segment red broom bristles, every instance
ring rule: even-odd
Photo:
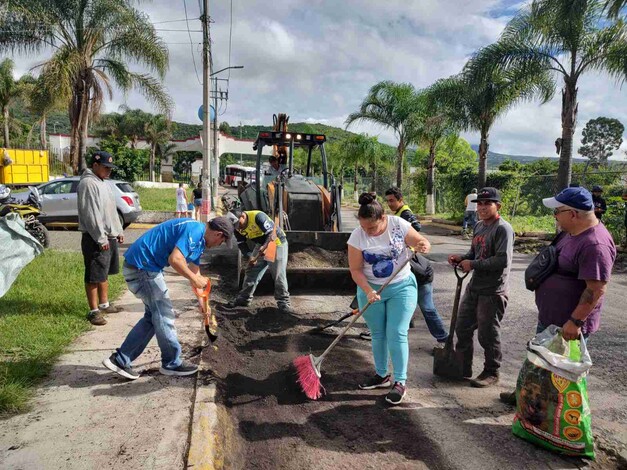
[[[300,356],[293,360],[293,364],[296,369],[296,373],[298,377],[297,380],[306,396],[312,400],[316,400],[322,396],[324,389],[322,385],[318,374],[313,363],[310,355],[305,356]]]

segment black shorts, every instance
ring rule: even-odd
[[[108,275],[118,274],[119,270],[119,264],[118,243],[116,238],[109,239],[109,250],[101,250],[100,245],[92,239],[88,233],[82,233],[81,247],[84,259],[85,271],[85,283],[93,284],[100,283],[107,281]]]

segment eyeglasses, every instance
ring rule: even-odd
[[[556,216],[561,213],[563,212],[567,212],[574,211],[573,209],[566,209],[560,210],[557,208],[556,207],[553,211],[553,215]]]

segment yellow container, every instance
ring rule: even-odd
[[[0,148],[0,184],[13,185],[35,185],[49,181],[49,162],[47,150],[13,149]],[[4,161],[7,156],[13,161],[10,165],[4,165]]]

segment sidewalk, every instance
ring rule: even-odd
[[[190,423],[195,395],[195,376],[178,378],[164,376],[159,373],[160,352],[154,339],[134,366],[143,374],[137,381],[129,382],[104,368],[101,363],[123,340],[132,327],[143,314],[143,304],[127,290],[116,304],[126,309],[123,313],[107,315],[108,325],[94,329],[80,337],[60,359],[47,380],[39,386],[32,404],[32,412],[2,420],[0,435],[0,469],[107,469],[111,468],[138,469],[170,469],[183,468],[186,463]],[[192,295],[188,282],[168,268],[166,272],[166,280],[175,308],[180,314],[176,324],[184,356],[197,363],[202,342],[206,340],[196,302]]]

